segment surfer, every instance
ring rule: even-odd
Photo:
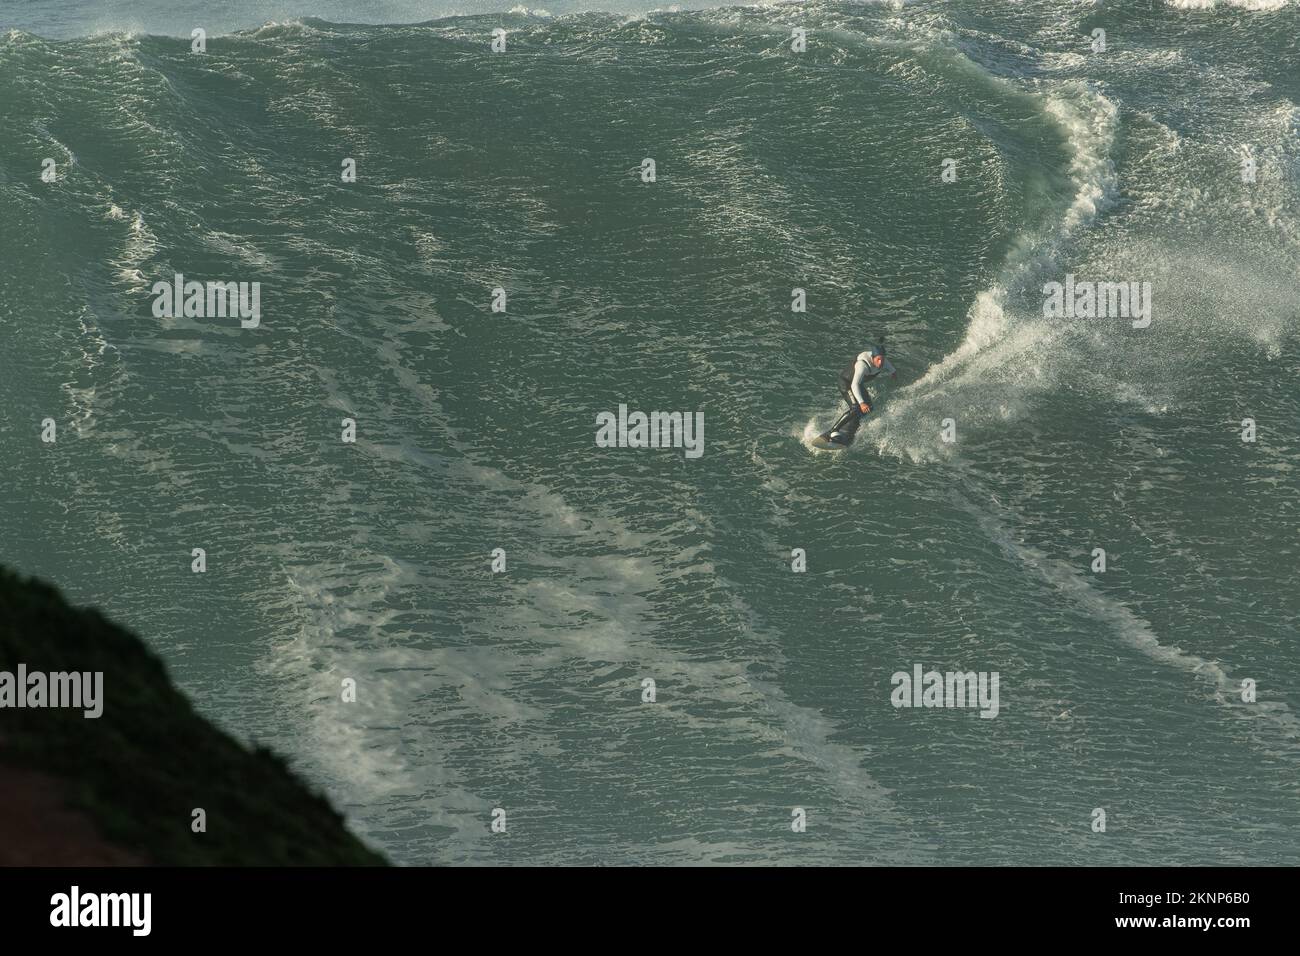
[[[885,348],[882,341],[857,355],[854,361],[841,372],[839,379],[840,391],[849,406],[826,436],[827,440],[839,444],[847,445],[852,442],[862,418],[872,410],[873,398],[866,385],[881,374],[889,374],[892,380],[896,378],[896,370],[885,357]]]

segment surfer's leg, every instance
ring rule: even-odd
[[[856,432],[859,422],[860,414],[854,406],[846,409],[835,423],[830,430],[830,434],[840,433],[846,436],[851,436]]]
[[[842,389],[842,393],[848,406],[839,417],[828,433],[835,440],[847,443],[852,441],[858,429],[862,415],[856,402],[848,391]]]
[[[842,425],[849,419],[855,415],[857,411],[857,405],[853,398],[846,380],[841,379],[839,389],[842,397],[848,407],[836,422],[836,428]]]
[[[851,377],[841,377],[839,381],[839,389],[843,398],[848,406],[827,434],[834,440],[846,444],[851,443],[861,423],[862,415],[857,402],[851,391]],[[872,404],[871,397],[868,392],[868,404]]]
[[[849,403],[849,407],[845,412],[837,426],[836,430],[840,431],[850,442],[854,437],[867,413],[861,412],[858,404],[852,394],[846,394],[846,399]],[[869,391],[864,388],[862,391],[867,400],[868,407],[874,408],[875,402],[874,398]]]
[[[850,375],[841,375],[838,381],[839,390],[846,403],[851,407],[856,407],[856,402],[852,395],[851,388],[852,379]]]

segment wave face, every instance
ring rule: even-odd
[[[400,863],[1300,863],[1297,542],[1297,268],[1300,264],[1300,14],[1287,3],[1008,4],[989,2],[785,5],[677,13],[472,16],[390,27],[299,19],[210,38],[206,54],[144,29],[57,40],[15,30],[0,38],[0,400],[0,557],[153,638],[179,684],[227,728],[283,751],[350,813],[352,827]],[[836,413],[835,375],[854,353],[884,330],[900,380],[847,455],[813,454],[800,438]],[[914,667],[1001,674],[1000,715],[891,707],[891,675]],[[1043,284],[1065,277],[1152,283],[1153,322],[1043,318]],[[620,407],[705,413],[704,453],[595,447],[596,415]],[[261,322],[153,313],[154,284],[174,277],[261,284]],[[496,26],[509,31],[505,55],[487,49]],[[790,52],[793,27],[808,29],[808,52]],[[791,833],[792,808],[808,810],[808,832]],[[343,158],[356,159],[357,183],[339,181]],[[791,573],[793,548],[806,550],[808,573]],[[1240,441],[1242,419],[1258,422],[1258,442]],[[496,807],[507,811],[507,835],[489,830]],[[793,288],[807,290],[807,312],[791,313]],[[38,439],[45,417],[59,427],[53,446]],[[1258,703],[1241,702],[1242,680],[1257,681]]]

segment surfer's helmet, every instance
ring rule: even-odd
[[[885,351],[883,345],[873,345],[870,350],[870,358],[871,364],[878,368],[882,367],[884,361]]]

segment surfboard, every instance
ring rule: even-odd
[[[830,433],[828,432],[820,435],[810,441],[810,444],[815,448],[823,450],[838,451],[842,451],[851,446],[854,436],[851,435],[845,440],[834,441],[830,439]]]

